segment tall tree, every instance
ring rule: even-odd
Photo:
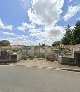
[[[75,26],[73,34],[74,36],[74,38],[76,42],[76,44],[80,44],[80,21],[78,21]]]
[[[80,44],[80,20],[78,21],[77,22],[74,28],[74,29],[71,30],[69,25],[67,26],[65,35],[64,36],[61,41],[62,41],[62,44],[67,45],[69,45]]]
[[[72,29],[71,31],[69,24],[66,29],[66,32],[62,40],[62,44],[67,45],[72,44],[72,38],[73,40],[72,35]]]

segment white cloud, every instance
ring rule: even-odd
[[[19,29],[17,30],[24,31],[24,33],[27,29],[31,28],[35,28],[35,25],[31,24],[30,25],[26,23],[22,23],[22,25],[16,28]]]
[[[8,36],[16,36],[16,34],[14,33],[6,32],[2,32],[3,35]]]
[[[0,20],[0,28],[5,28],[5,27],[1,19]]]
[[[52,43],[57,40],[60,40],[63,36],[65,32],[63,27],[57,26],[56,23],[60,20],[60,16],[63,11],[62,12],[62,8],[64,4],[64,0],[32,0],[32,7],[28,10],[27,14],[28,12],[29,19],[32,24],[35,24],[43,26],[41,27],[36,28],[38,29],[34,28],[30,28],[29,30],[30,34],[28,35],[32,37],[36,39],[35,40],[34,44],[43,43],[50,45]],[[22,29],[23,32],[25,28],[26,29],[25,27],[23,30],[23,27],[19,27]]]
[[[32,20],[32,23],[35,23],[41,25],[55,25],[58,21],[60,17],[61,12],[62,14],[62,9],[64,2],[64,0],[32,0],[32,9],[28,10],[28,15],[31,22]]]
[[[70,29],[74,29],[75,26],[71,26]]]
[[[35,43],[36,44],[40,43],[44,43],[50,45],[55,41],[57,41],[61,39],[64,35],[65,31],[64,28],[59,26],[57,26],[50,28],[51,27],[45,28],[44,27],[44,31],[39,31],[42,29],[32,29],[28,30],[31,32],[29,35],[37,39]]]
[[[30,29],[29,32],[31,32],[30,35],[31,36],[37,39],[35,43],[36,43],[36,44],[40,42],[43,43],[43,42],[50,45],[53,41],[58,40],[60,40],[63,36],[64,32],[62,27],[58,26],[55,26],[55,24],[59,21],[61,13],[63,12],[62,9],[62,8],[64,4],[64,0],[32,0],[32,8],[28,10],[28,12],[29,20],[33,23],[40,25],[41,25],[45,26],[43,27],[43,31],[41,28],[37,29]]]
[[[78,14],[76,13],[80,12],[80,6],[69,6],[68,8],[68,12],[67,13],[64,17],[64,20],[67,21],[74,16],[76,15],[74,14]]]
[[[19,36],[23,38],[28,38],[28,36],[23,35]]]
[[[27,36],[21,35],[22,36],[18,36],[14,38],[6,38],[10,41],[11,45],[24,45],[29,46],[27,45],[32,45],[32,42],[31,41],[27,39]]]
[[[13,26],[12,25],[8,25],[4,27],[6,28],[5,29],[9,30],[13,30]]]
[[[61,36],[60,38],[62,38],[62,35],[63,35],[65,31],[63,27],[57,26],[53,27],[52,26],[52,30],[51,28],[49,35],[50,33],[50,36],[54,37],[58,37]]]
[[[11,25],[4,25],[4,24],[0,18],[0,29],[4,29],[11,30],[13,29],[13,26]]]

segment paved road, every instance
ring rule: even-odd
[[[80,92],[80,73],[72,72],[63,71],[55,70],[38,69],[36,68],[27,68],[23,66],[5,66],[1,67],[0,65],[0,92]]]

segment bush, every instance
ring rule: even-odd
[[[28,58],[28,56],[26,56],[25,55],[24,60],[27,60]]]
[[[30,59],[31,60],[35,57],[29,56],[25,56],[24,59],[25,60]]]

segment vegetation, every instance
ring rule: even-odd
[[[42,44],[42,47],[46,46],[44,45],[46,44]]]
[[[60,44],[67,45],[71,45],[80,44],[80,21],[77,21],[76,25],[75,25],[74,29],[70,29],[70,28],[69,24],[66,29],[66,32],[64,36],[61,41],[57,41],[52,44],[52,46],[57,46],[55,45],[59,46]]]
[[[75,26],[74,30],[73,31],[74,39],[76,43],[76,44],[80,44],[80,21],[78,21]]]
[[[59,46],[61,43],[61,41],[56,41],[51,45],[54,46]]]
[[[24,59],[25,60],[29,59],[29,57],[27,56],[25,56]]]
[[[0,46],[10,46],[10,42],[7,40],[1,40],[0,42]]]
[[[73,30],[71,30],[69,24],[66,29],[66,33],[62,40],[62,44],[66,45],[75,44],[74,35],[73,34]]]

